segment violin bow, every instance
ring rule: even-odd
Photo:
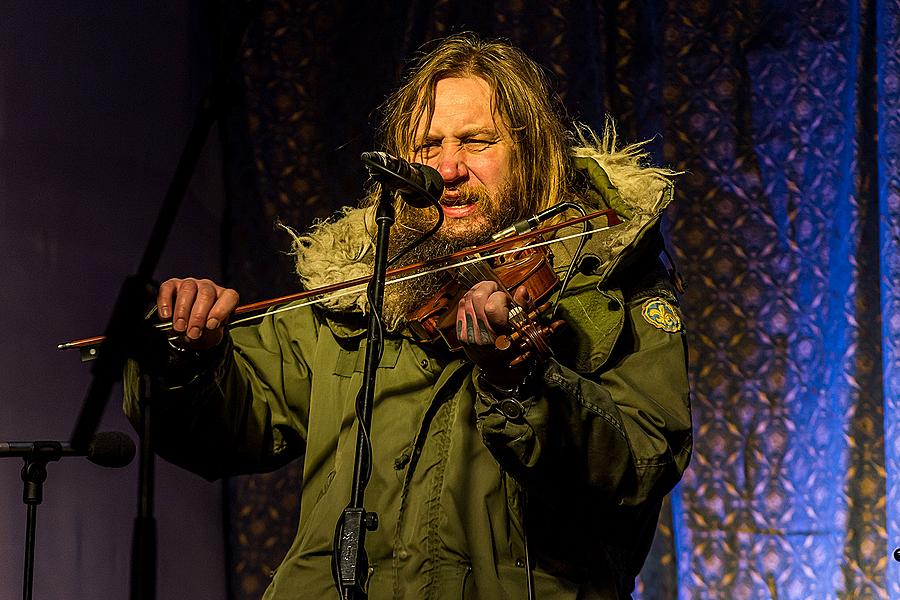
[[[535,238],[602,217],[606,218],[607,223],[605,227],[536,243],[530,247],[536,247],[558,243],[565,240],[604,231],[620,224],[622,220],[613,209],[604,209],[545,227],[507,237],[478,246],[461,250],[447,255],[387,270],[388,285],[428,274],[498,257],[507,254],[522,251],[521,247],[499,250],[517,242]],[[230,321],[226,326],[231,327],[276,313],[291,310],[340,296],[339,292],[354,293],[358,287],[368,283],[369,275],[304,291],[239,306],[233,311],[232,316],[239,316],[314,297],[310,302],[286,306],[261,314]],[[58,350],[77,349],[82,350],[82,362],[96,358],[96,347],[104,341],[105,336],[95,336],[62,343],[57,346]],[[171,323],[159,323],[154,326],[163,330],[171,330]],[[151,310],[147,318],[156,311]]]

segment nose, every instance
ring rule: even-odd
[[[468,172],[464,157],[459,147],[445,145],[442,146],[441,151],[437,159],[437,164],[436,168],[441,175],[445,183],[449,184],[465,180],[468,176]]]

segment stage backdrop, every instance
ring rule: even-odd
[[[897,1],[631,0],[594,2],[497,0],[493,1],[322,2],[266,1],[263,17],[251,29],[239,69],[243,102],[231,115],[224,137],[229,177],[228,274],[247,299],[296,289],[285,250],[289,241],[272,226],[276,218],[300,228],[359,197],[363,179],[358,153],[371,147],[377,109],[407,57],[426,41],[461,29],[510,39],[547,67],[572,117],[599,128],[608,113],[617,119],[622,139],[650,140],[655,162],[679,170],[677,200],[667,222],[673,249],[689,286],[682,300],[690,335],[696,443],[692,465],[673,497],[639,588],[640,598],[900,598],[900,565],[889,559],[900,538],[897,504],[900,499],[900,374],[896,369],[900,331],[898,151],[900,147],[900,5]],[[257,598],[293,536],[297,518],[298,466],[274,474],[230,481],[231,571],[235,598]]]
[[[57,343],[103,332],[124,277],[135,272],[199,102],[210,67],[208,14],[193,0],[145,1],[0,0],[0,306],[0,441],[69,439],[90,382],[90,364],[81,364],[77,351],[58,352]],[[39,600],[119,600],[128,598],[132,528],[137,509],[137,461],[124,469],[102,469],[83,459],[68,458],[48,465],[42,503],[37,511],[33,597]],[[225,548],[222,539],[222,484],[208,482],[159,460],[156,475],[155,513],[159,527],[157,600],[222,600],[226,594]],[[222,176],[219,146],[212,142],[201,160],[157,273],[193,273],[220,276],[219,232],[222,216]],[[0,600],[22,599],[26,511],[22,501],[21,458],[0,459]],[[120,410],[121,394],[117,388],[104,413],[100,430],[121,430],[137,438]]]

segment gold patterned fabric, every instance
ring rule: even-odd
[[[408,57],[425,41],[462,29],[512,40],[548,69],[571,116],[599,129],[607,112],[617,119],[620,136],[629,141],[649,139],[656,163],[683,171],[666,225],[674,254],[688,284],[681,306],[692,349],[695,437],[694,461],[667,506],[636,596],[647,599],[692,598],[900,598],[900,573],[889,552],[900,540],[897,518],[900,391],[895,340],[900,339],[900,280],[898,151],[900,140],[900,6],[899,2],[650,0],[524,2],[520,0],[356,3],[272,0],[250,30],[238,69],[241,100],[222,125],[229,193],[227,273],[245,299],[292,291],[295,285],[285,250],[290,240],[273,227],[276,218],[299,229],[360,197],[364,178],[358,155],[371,147],[379,106]],[[232,591],[236,599],[258,598],[295,533],[300,475],[296,464],[272,475],[235,478],[229,484]],[[666,310],[652,314],[663,323]]]

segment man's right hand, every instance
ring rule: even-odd
[[[157,298],[157,309],[161,319],[166,320],[171,318],[174,331],[183,335],[186,344],[195,349],[205,349],[214,347],[222,341],[224,334],[224,326],[239,303],[239,295],[235,290],[220,286],[208,279],[184,278],[186,279],[173,278],[166,281],[160,286]]]

